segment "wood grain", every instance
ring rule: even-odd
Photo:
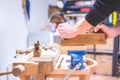
[[[90,44],[106,44],[105,34],[103,33],[90,33],[86,34],[81,34],[73,38],[67,39],[62,40],[61,43],[62,46],[78,46]]]

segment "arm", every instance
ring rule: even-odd
[[[112,28],[115,28],[116,34],[117,35],[115,36],[120,35],[120,19],[115,26]]]
[[[120,1],[118,0],[97,0],[94,4],[91,10],[85,17],[85,18],[91,25],[95,26],[99,24],[99,23],[103,21],[114,11],[120,6]]]
[[[100,29],[105,33],[106,33],[106,38],[108,39],[109,38],[113,38],[120,34],[120,25],[118,26],[114,26],[110,27],[106,25],[102,24],[98,25],[95,29],[95,31],[96,31]]]
[[[120,21],[118,21],[118,23],[114,26],[109,27],[109,26],[102,24],[97,25],[96,29],[95,27],[95,32],[97,32],[100,28],[105,34],[106,32],[106,38],[113,38],[117,36],[118,35],[120,35]]]
[[[82,34],[86,33],[86,31],[90,29],[92,26],[96,26],[97,25],[105,19],[115,10],[117,10],[115,9],[119,6],[118,5],[120,2],[118,3],[116,2],[120,0],[97,0],[93,6],[92,10],[87,14],[83,20],[78,22],[73,26],[72,26],[68,24],[67,25],[65,24],[61,24],[58,26],[58,30],[61,36],[65,38],[72,38],[80,34]]]

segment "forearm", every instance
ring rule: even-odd
[[[113,29],[116,31],[116,35],[120,35],[120,19],[117,24],[114,26],[113,25]]]
[[[96,26],[97,25],[107,18],[111,13],[117,9],[118,5],[120,2],[118,4],[118,0],[97,0],[93,6],[93,7],[89,13],[88,11],[88,13],[85,17],[86,19],[91,25]]]
[[[116,34],[119,35],[120,35],[120,26],[116,28]]]

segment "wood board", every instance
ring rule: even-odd
[[[61,40],[61,45],[64,46],[78,46],[90,44],[106,44],[105,34],[103,33],[88,33],[86,34],[81,34],[73,38]]]

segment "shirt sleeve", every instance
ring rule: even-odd
[[[120,5],[120,1],[116,0],[96,0],[96,1],[93,6],[91,10],[90,9],[90,13],[89,11],[86,16],[85,15],[85,19],[92,25],[95,26],[104,20],[114,11],[115,11],[118,6],[119,3]]]

